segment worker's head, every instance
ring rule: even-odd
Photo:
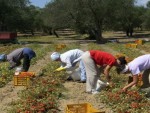
[[[119,65],[123,65],[127,64],[127,62],[125,58],[125,56],[122,56],[117,58],[118,62]]]
[[[6,61],[6,54],[0,54],[0,61]]]
[[[120,74],[125,74],[129,72],[129,67],[126,65],[120,65],[120,66],[116,68],[117,73]]]
[[[50,57],[52,61],[58,61],[60,58],[60,53],[56,52],[53,52]]]

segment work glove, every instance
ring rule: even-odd
[[[65,70],[65,68],[64,67],[60,67],[58,68],[53,72],[57,72]]]
[[[115,86],[116,85],[112,82],[108,82],[107,81],[106,86],[110,88],[114,88]]]

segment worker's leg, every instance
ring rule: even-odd
[[[133,83],[133,77],[132,76],[128,76],[128,83],[129,85],[132,81]]]
[[[143,82],[142,88],[146,88],[150,87],[150,69],[147,70],[146,69],[143,73],[143,74],[142,78]]]
[[[86,71],[86,78],[87,76],[86,85],[86,92],[91,92],[96,89],[96,84],[98,79],[97,74],[97,67],[94,61],[91,57],[89,52],[88,51],[86,52],[82,55],[82,60],[84,64]]]
[[[81,80],[82,81],[86,81],[86,72],[85,67],[82,60],[81,59],[79,67],[81,72],[80,76]]]

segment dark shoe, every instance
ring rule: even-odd
[[[78,83],[86,83],[86,80],[80,81],[82,80],[78,81]]]
[[[92,94],[92,91],[85,91],[86,94]]]
[[[73,81],[72,77],[70,76],[65,80],[69,81]]]

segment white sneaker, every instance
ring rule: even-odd
[[[100,93],[99,91],[92,91],[92,95],[93,93],[94,95]]]
[[[102,89],[102,87],[101,86],[97,86],[96,89],[96,91],[100,92]]]

